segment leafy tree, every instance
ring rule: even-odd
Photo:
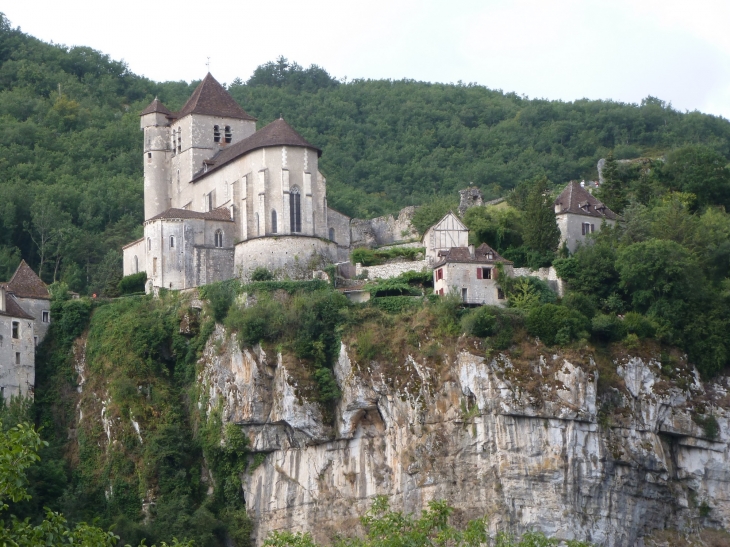
[[[619,175],[617,163],[614,157],[613,152],[609,152],[602,170],[603,181],[598,190],[597,195],[607,207],[615,212],[620,212],[624,209],[627,198],[627,192],[624,183]]]
[[[522,245],[522,236],[521,232],[522,222],[522,216],[518,210],[512,207],[474,207],[465,211],[464,222],[469,229],[470,242],[477,245],[485,242],[500,253],[511,247],[518,247]]]
[[[523,236],[525,244],[529,249],[542,253],[556,252],[560,238],[560,232],[556,222],[553,201],[550,194],[547,176],[536,177],[533,183],[529,193],[525,210]]]
[[[412,223],[421,236],[433,225],[443,218],[449,211],[456,211],[458,204],[456,200],[450,197],[444,197],[442,198],[435,198],[418,208],[415,212],[412,219]]]
[[[672,190],[694,194],[697,198],[697,205],[720,204],[730,210],[730,170],[727,159],[710,147],[703,145],[690,145],[675,150],[668,155],[666,165],[660,175]]]

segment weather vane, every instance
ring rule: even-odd
[[[207,66],[207,71],[210,72],[210,57],[207,57],[206,68]]]

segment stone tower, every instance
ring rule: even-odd
[[[169,184],[170,178],[170,131],[169,127],[173,114],[156,98],[141,114],[140,125],[144,132],[144,144],[143,148],[145,220],[150,218],[170,208]]]

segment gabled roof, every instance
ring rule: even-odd
[[[165,106],[156,96],[155,99],[141,112],[140,116],[142,116],[153,113],[161,113],[169,117],[173,116],[172,112],[168,109]]]
[[[308,142],[291,127],[284,119],[279,118],[245,139],[227,147],[219,152],[210,160],[206,162],[209,166],[207,170],[197,174],[192,180],[201,178],[214,170],[251,151],[270,146],[296,146],[309,148],[315,150],[321,157],[321,150]]]
[[[189,114],[197,114],[255,121],[257,120],[244,111],[227,91],[209,72],[195,90],[181,110],[173,115],[175,118],[179,119]]]
[[[9,294],[6,294],[6,311],[0,311],[0,316],[7,316],[15,318],[35,320],[36,319],[23,310],[23,308],[18,304],[13,295]]]
[[[447,250],[443,250],[438,253],[439,260],[434,264],[433,269],[437,268],[447,263],[464,263],[487,264],[493,264],[498,263],[511,264],[513,263],[505,259],[484,242],[474,250],[473,258],[468,247],[452,247]]]
[[[164,219],[197,219],[233,222],[229,208],[222,207],[208,212],[200,212],[183,209],[171,208],[149,219],[145,222]]]
[[[554,203],[556,207],[556,214],[561,214],[570,213],[600,218],[605,218],[613,220],[617,218],[617,215],[591,194],[577,182],[573,181],[568,184]]]
[[[444,217],[435,224],[428,229],[430,230],[453,230],[468,231],[468,229],[453,211],[449,211]]]
[[[5,286],[9,292],[20,298],[50,299],[50,294],[45,283],[41,280],[23,259],[11,279]]]

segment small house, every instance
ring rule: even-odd
[[[574,181],[568,184],[554,203],[557,223],[561,233],[560,245],[565,244],[571,253],[575,251],[580,243],[585,241],[587,235],[600,230],[604,222],[608,225],[614,225],[618,216],[587,190],[582,183]]]

